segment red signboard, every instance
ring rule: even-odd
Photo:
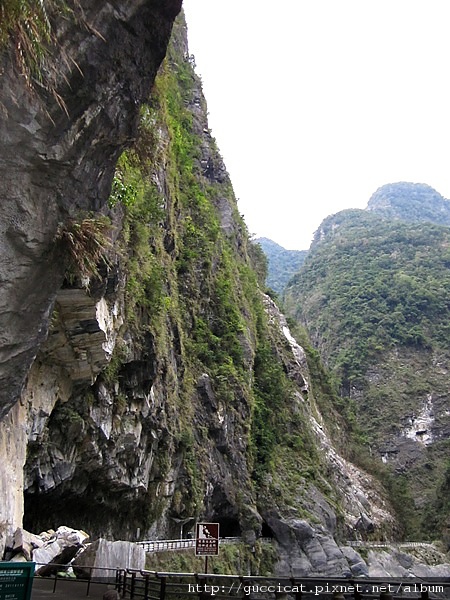
[[[215,556],[219,554],[219,523],[196,523],[196,541],[195,552],[196,556]]]

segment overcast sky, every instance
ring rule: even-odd
[[[231,177],[240,208],[251,233],[270,238],[289,249],[308,249],[313,234],[325,217],[346,208],[364,208],[372,193],[383,184],[401,181],[427,183],[450,199],[450,0],[260,0],[184,0],[191,53],[195,55],[198,73],[202,78],[209,111],[209,122]]]

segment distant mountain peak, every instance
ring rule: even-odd
[[[276,242],[269,238],[265,237],[259,237],[252,240],[254,243],[258,243],[262,246],[271,246],[275,248],[280,248],[281,250],[285,250],[285,248]]]
[[[272,240],[268,238],[260,237],[252,241],[260,245],[268,260],[268,268],[267,285],[278,293],[282,293],[287,283],[292,276],[298,272],[304,261],[308,251],[306,250],[288,250],[283,247]]]
[[[278,249],[281,251],[292,252],[296,253],[300,252],[304,252],[304,250],[296,250],[298,249],[290,250],[285,248],[285,247],[269,238],[262,236],[261,237],[255,238],[252,241],[259,244],[263,247],[270,247]]]
[[[450,226],[450,201],[446,199],[432,187],[423,183],[399,182],[384,185],[377,189],[368,202],[367,210],[374,212],[385,218],[414,222],[430,222],[442,225]]]

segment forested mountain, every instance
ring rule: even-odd
[[[415,187],[411,184],[394,184],[378,191],[370,201],[370,211],[347,210],[325,219],[318,231],[302,270],[288,284],[285,296],[286,312],[306,328],[314,345],[333,374],[340,394],[346,401],[346,408],[354,411],[370,452],[392,467],[404,483],[404,499],[410,535],[428,535],[447,518],[444,510],[439,511],[439,490],[445,477],[445,460],[450,448],[450,421],[448,379],[450,352],[450,228],[427,221],[440,220],[446,205],[426,186]],[[383,205],[380,198],[387,193],[391,197]],[[415,192],[426,191],[419,199]],[[395,220],[392,212],[390,207],[395,207]]]
[[[367,208],[386,218],[414,222],[428,222],[450,226],[450,202],[430,186],[424,184],[404,182],[392,184],[386,184],[378,189],[369,200]]]
[[[254,240],[254,244],[259,244],[263,250],[268,260],[268,270],[266,282],[268,287],[280,294],[283,292],[284,288],[293,275],[298,272],[304,261],[307,254],[307,250],[287,250],[278,244],[267,238],[258,238]]]

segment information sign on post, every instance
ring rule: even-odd
[[[0,600],[30,600],[33,581],[35,563],[29,562],[25,563],[17,562],[0,562]]]
[[[196,523],[196,539],[195,552],[196,556],[217,556],[219,553],[219,523]]]

